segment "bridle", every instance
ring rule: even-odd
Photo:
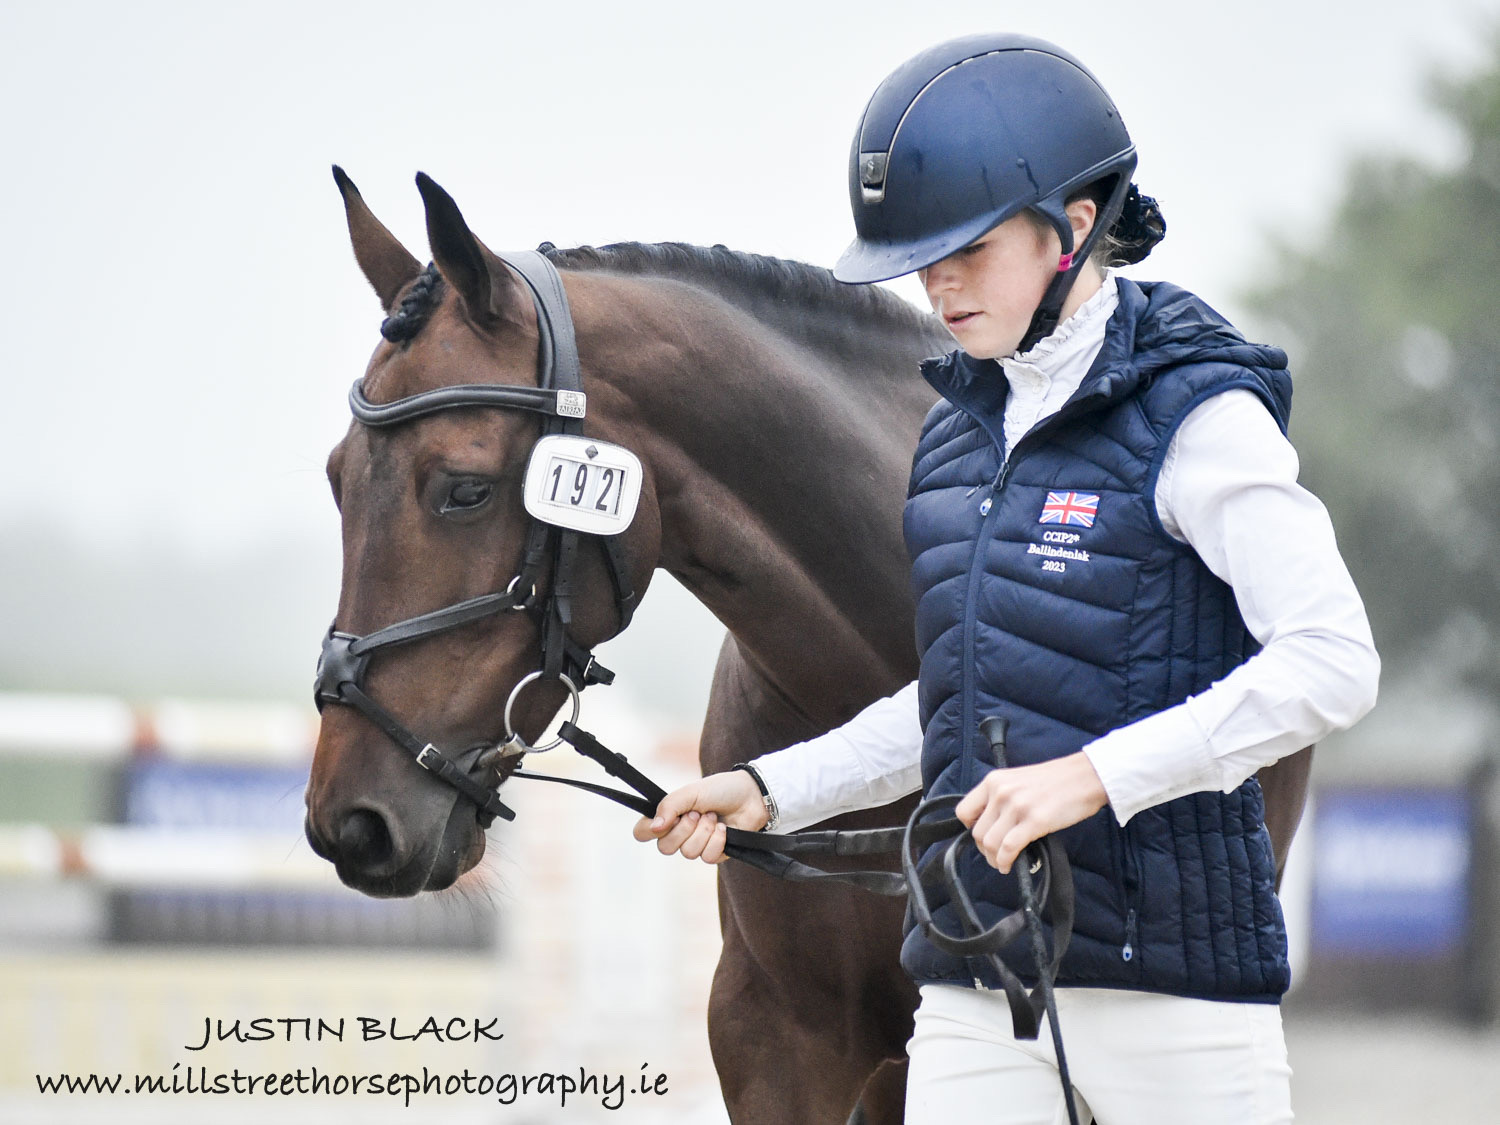
[[[776,877],[798,882],[836,881],[887,896],[909,895],[915,921],[939,949],[960,957],[986,957],[997,972],[1007,995],[1017,1038],[1037,1039],[1042,1013],[1048,1016],[1071,1120],[1077,1122],[1051,985],[1071,935],[1073,916],[1072,872],[1059,842],[1050,836],[1028,847],[1016,862],[1023,907],[986,928],[957,874],[958,855],[973,840],[952,811],[959,798],[942,796],[919,803],[904,827],[774,834],[727,828],[726,854]],[[516,816],[494,789],[471,776],[457,760],[417,736],[363,690],[371,657],[381,650],[436,635],[506,611],[529,611],[541,621],[541,663],[513,687],[504,711],[506,739],[478,763],[550,749],[565,741],[635,791],[625,792],[589,782],[513,769],[508,776],[555,782],[590,791],[651,818],[667,792],[577,724],[580,689],[595,683],[610,684],[615,676],[571,637],[573,574],[581,532],[548,524],[532,515],[520,569],[503,591],[477,596],[358,636],[329,627],[317,666],[315,703],[352,706],[431,772],[477,806],[481,827]],[[500,256],[526,282],[535,307],[539,331],[538,385],[457,385],[422,392],[385,404],[371,404],[358,380],[348,395],[353,418],[368,427],[394,426],[444,410],[483,407],[533,411],[545,417],[541,436],[581,433],[586,406],[572,317],[560,276],[541,252],[525,251]],[[559,679],[569,691],[573,712],[552,742],[533,748],[512,727],[511,710],[520,691],[535,679]],[[629,624],[636,602],[618,535],[592,535],[602,546],[622,630]],[[794,856],[851,857],[900,853],[902,870],[827,871],[798,861]],[[1025,932],[1030,936],[1039,983],[1028,991],[998,951]],[[964,932],[948,934],[935,924],[926,889],[936,874],[941,875]],[[999,765],[1006,765],[1004,720],[986,719],[981,725]],[[1045,910],[1053,922],[1053,950],[1049,959],[1040,918]],[[546,597],[538,599],[537,588],[550,551],[551,579]]]
[[[520,691],[535,679],[557,679],[568,689],[577,720],[580,690],[594,683],[611,683],[614,675],[570,635],[574,572],[582,533],[531,517],[520,568],[503,591],[481,595],[357,636],[330,626],[318,661],[314,697],[320,711],[329,702],[354,707],[421,765],[478,807],[481,826],[488,827],[496,817],[511,820],[515,815],[492,788],[479,782],[454,758],[415,734],[363,690],[371,657],[380,650],[422,639],[507,611],[526,611],[541,622],[541,667],[518,682],[505,705],[506,739],[499,748],[502,757],[553,748],[562,738],[537,747],[527,745],[510,724],[511,710]],[[544,416],[541,436],[581,433],[587,405],[570,308],[558,272],[540,252],[526,250],[502,257],[529,288],[536,312],[539,338],[538,385],[455,385],[422,392],[385,404],[370,403],[359,380],[348,392],[354,419],[371,428],[394,426],[446,410],[482,407],[530,411]],[[600,543],[613,589],[620,631],[629,624],[637,602],[618,535],[590,535]],[[538,598],[539,583],[550,554],[550,581],[545,598]]]

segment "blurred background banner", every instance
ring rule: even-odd
[[[1312,918],[1319,948],[1333,954],[1443,957],[1461,949],[1471,917],[1469,889],[1475,826],[1472,807],[1465,790],[1398,789],[1389,791],[1325,790],[1318,805],[1316,892]]]
[[[1307,484],[1327,502],[1385,658],[1381,703],[1367,721],[1318,749],[1313,803],[1284,892],[1299,972],[1285,1010],[1302,1121],[1484,1119],[1500,1101],[1495,825],[1500,649],[1500,0],[1151,5],[860,4],[498,3],[62,3],[7,8],[0,44],[0,243],[7,251],[0,456],[0,1122],[197,1121],[264,1121],[264,1105],[232,1097],[39,1095],[35,1075],[245,1068],[563,1070],[669,1075],[669,1097],[552,1106],[472,1096],[413,1103],[454,1120],[722,1121],[703,1024],[718,939],[711,870],[658,858],[628,838],[633,815],[556,786],[514,792],[518,821],[493,830],[485,864],[449,893],[383,902],[349,893],[301,838],[302,794],[317,726],[308,698],[318,642],[337,604],[341,551],[322,463],[349,423],[344,394],[376,343],[381,311],[353,261],[330,163],[343,164],[383,222],[425,260],[418,169],[448,188],[478,235],[495,248],[680,239],[831,265],[851,235],[844,174],[850,132],[877,81],[923,45],[1000,27],[1055,39],[1089,63],[1118,102],[1141,151],[1138,183],[1161,201],[1171,234],[1137,273],[1192,288],[1253,336],[1288,348],[1296,384],[1291,430]],[[587,725],[667,785],[689,777],[721,626],[662,574],[627,634],[600,650],[619,683],[588,695]],[[225,1041],[193,1053],[207,1019],[452,1017],[495,1018],[501,1042]],[[286,1121],[411,1120],[397,1098],[279,1098]]]

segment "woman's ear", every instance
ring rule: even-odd
[[[1084,196],[1067,203],[1065,210],[1073,232],[1075,247],[1080,246],[1089,235],[1098,216],[1098,204],[1091,198]]]

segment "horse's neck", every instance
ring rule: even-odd
[[[868,701],[910,679],[915,661],[901,516],[906,480],[921,420],[933,397],[915,369],[923,344],[913,339],[852,371],[789,341],[774,330],[705,297],[685,318],[678,313],[672,347],[636,349],[652,356],[627,377],[637,417],[649,422],[636,439],[650,459],[662,521],[661,564],[687,587],[730,629],[750,670],[815,726],[843,721],[852,701]],[[690,340],[681,339],[683,322],[692,325]]]

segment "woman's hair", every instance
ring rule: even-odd
[[[1129,188],[1120,214],[1109,230],[1103,233],[1090,252],[1090,259],[1100,268],[1135,264],[1143,260],[1165,236],[1166,224],[1156,199],[1142,194],[1133,183]],[[1092,199],[1101,212],[1114,189],[1114,177],[1104,177],[1075,192],[1066,199],[1067,205],[1084,198]],[[1028,208],[1022,212],[1041,236],[1052,230],[1050,223],[1040,214]]]

